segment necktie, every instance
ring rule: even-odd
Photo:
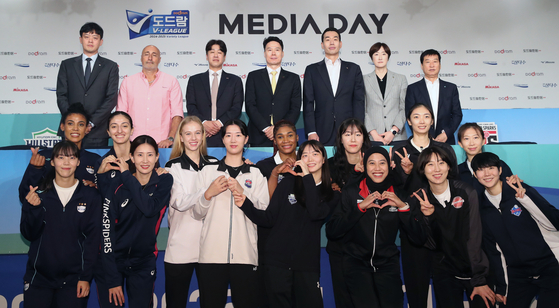
[[[218,84],[218,79],[217,81],[218,74],[214,72],[213,75],[214,79],[213,77],[211,92],[211,113],[212,121],[217,119],[217,104]]]
[[[86,59],[87,63],[85,70],[85,85],[87,86],[91,73],[91,58],[88,58]]]
[[[271,86],[273,94],[275,93],[276,85],[276,77],[277,71],[273,71],[271,72],[272,76]]]

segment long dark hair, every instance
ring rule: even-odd
[[[347,129],[353,126],[363,134],[363,143],[361,149],[361,153],[363,154],[370,148],[371,144],[367,131],[363,123],[359,119],[353,118],[348,118],[342,122],[338,130],[335,146],[335,150],[333,158],[333,167],[336,171],[332,174],[337,178],[332,178],[332,182],[336,183],[342,189],[352,172],[352,168],[348,161],[342,141],[342,137]]]
[[[51,161],[54,161],[55,157],[60,155],[67,156],[75,156],[79,161],[80,155],[80,151],[75,143],[66,140],[62,140],[54,146],[51,156]],[[56,175],[56,171],[54,166],[47,174],[39,184],[38,189],[46,192],[54,187],[53,181]],[[45,163],[49,163],[48,161]]]
[[[315,150],[321,153],[325,161],[324,162],[322,168],[321,182],[320,189],[321,201],[330,200],[333,192],[331,186],[331,182],[329,169],[328,164],[326,160],[327,156],[326,151],[324,147],[319,141],[313,140],[308,140],[301,145],[297,153],[297,160],[301,159],[302,154],[306,147],[310,146]],[[305,195],[304,186],[303,182],[302,177],[297,176],[295,179],[295,189],[294,187],[295,196],[299,204],[305,207]]]

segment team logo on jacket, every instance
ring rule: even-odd
[[[281,174],[279,175],[278,176],[278,185],[283,179],[285,177]]]
[[[515,215],[515,216],[519,217],[522,211],[522,210],[518,205],[514,205],[514,206],[511,210],[511,214]]]
[[[152,270],[151,273],[152,277],[155,273],[155,270]]]
[[[77,207],[77,211],[80,213],[84,213],[86,209],[86,203],[79,203]]]
[[[94,168],[90,166],[87,166],[86,169],[89,174],[94,174]]]
[[[129,200],[130,199],[126,199],[121,205],[121,207],[125,207],[127,204]]]
[[[390,206],[389,208],[389,212],[398,212],[398,208],[394,206]]]
[[[245,180],[245,185],[247,188],[251,188],[252,186],[252,181],[250,179],[246,179],[248,180]]]
[[[288,200],[292,205],[296,203],[297,203],[297,201],[294,194],[290,194],[289,196],[288,194]]]
[[[113,178],[116,176],[116,172],[113,170],[111,173],[110,177]]]
[[[454,208],[458,209],[462,208],[464,201],[464,199],[462,197],[458,196],[452,200],[452,203],[451,203]]]
[[[29,289],[30,283],[25,283],[24,286],[24,291],[27,291]]]

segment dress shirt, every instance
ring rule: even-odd
[[[93,71],[93,68],[96,60],[98,56],[98,53],[97,53],[94,55],[89,57],[84,54],[82,54],[82,66],[84,74],[85,76],[85,71],[87,64],[86,58],[91,58],[91,62],[90,67],[91,67],[91,71]]]
[[[281,71],[281,67],[278,68],[274,70],[267,66],[268,75],[270,82],[271,85],[272,83],[272,76],[274,76],[270,73],[273,71],[276,71],[277,73],[275,79],[276,77],[276,87],[279,80],[279,78]]]
[[[219,70],[214,72],[213,70],[209,70],[209,76],[210,94],[211,97],[211,91],[213,80],[214,78],[213,73],[217,73],[217,77],[218,87],[219,87],[220,82],[223,71],[222,69]],[[218,120],[212,118],[212,121]],[[223,123],[219,122],[223,125]],[[205,122],[204,120],[203,122]],[[219,92],[218,93],[219,95]]]
[[[325,58],[325,62],[328,73],[328,74],[332,88],[333,94],[335,97],[339,81],[341,66],[341,59],[338,57],[333,63],[329,58]]]
[[[183,97],[181,88],[176,78],[159,70],[152,84],[150,85],[144,73],[140,72],[124,79],[121,85],[118,99],[117,110],[127,112],[132,118],[134,125],[134,130],[131,139],[144,134],[152,136],[157,143],[168,138],[172,120],[173,117],[178,116],[183,117]]]
[[[429,95],[433,112],[434,119],[433,120],[434,122],[433,127],[436,128],[436,124],[438,112],[439,92],[440,83],[439,82],[439,78],[436,79],[434,83],[424,78]],[[437,136],[432,136],[435,137]]]

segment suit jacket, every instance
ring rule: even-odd
[[[271,140],[268,139],[262,130],[271,125],[271,121],[272,115],[274,123],[283,119],[291,121],[295,124],[300,114],[301,104],[301,84],[299,76],[283,69],[281,69],[277,82],[275,93],[272,93],[271,83],[268,73],[267,68],[249,72],[246,84],[245,103],[245,109],[249,118],[248,129],[250,138],[249,141],[252,146],[264,146],[269,147],[273,145]]]
[[[77,102],[82,103],[85,109],[90,115],[94,127],[85,138],[104,139],[108,139],[107,129],[108,123],[108,118],[117,103],[119,79],[119,69],[116,63],[108,59],[98,56],[93,66],[88,85],[85,85],[84,74],[84,69],[82,63],[82,55],[62,61],[60,66],[58,75],[56,92],[57,96],[57,103],[61,114],[65,113],[70,105]],[[63,135],[59,128],[59,136]]]
[[[305,71],[303,89],[303,110],[305,129],[307,135],[312,132],[316,132],[324,145],[334,145],[338,127],[345,119],[354,117],[364,121],[364,96],[365,96],[362,73],[360,68],[357,64],[341,60],[340,76],[336,93],[332,93],[332,88],[325,62],[322,60],[308,66]]]
[[[365,94],[365,119],[364,123],[368,133],[374,129],[380,134],[390,131],[394,125],[400,130],[394,137],[393,141],[406,140],[407,136],[405,125],[405,100],[408,83],[405,76],[388,70],[386,77],[386,86],[384,98],[383,97],[378,83],[376,74],[374,71],[370,74],[364,75]]]
[[[459,94],[455,84],[439,79],[439,96],[437,117],[435,127],[431,127],[430,135],[434,138],[437,136],[444,130],[448,138],[446,143],[451,144],[456,144],[454,134],[459,126],[462,119],[462,111],[459,99]],[[412,106],[419,103],[422,103],[432,108],[432,103],[430,99],[426,84],[424,79],[423,79],[408,86],[405,105],[406,105],[406,116],[408,113]]]
[[[237,76],[223,71],[219,84],[217,99],[217,119],[224,124],[229,120],[238,118],[240,117],[243,101],[243,87],[241,79]],[[194,115],[199,117],[202,121],[211,120],[211,90],[209,82],[209,71],[191,76],[188,82],[186,90],[187,111],[188,115]],[[219,133],[207,139],[208,146],[213,147],[219,147],[223,146],[221,135]]]

